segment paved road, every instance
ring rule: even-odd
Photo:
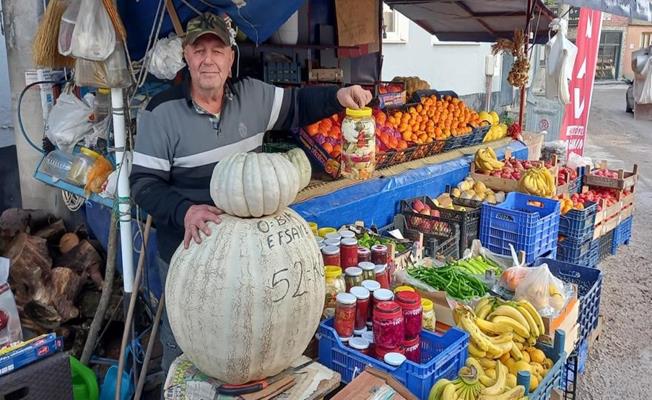
[[[590,114],[588,142],[584,153],[596,159],[606,159],[615,165],[629,168],[634,162],[639,165],[640,180],[636,190],[636,206],[632,241],[629,246],[622,247],[616,256],[609,257],[599,265],[604,275],[602,292],[601,313],[606,317],[603,332],[595,346],[591,349],[586,372],[580,379],[578,399],[585,400],[611,399],[626,400],[652,399],[649,388],[652,370],[652,294],[652,215],[652,121],[635,121],[632,114],[625,113],[625,86],[597,86],[594,91],[593,102]]]

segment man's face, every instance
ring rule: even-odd
[[[191,76],[192,84],[202,90],[215,90],[223,87],[229,75],[234,59],[234,53],[230,46],[227,45],[214,35],[210,34],[205,34],[196,40],[194,43],[186,45],[184,49],[184,56],[188,65],[189,71]]]

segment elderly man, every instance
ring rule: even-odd
[[[207,221],[219,223],[221,211],[213,206],[209,191],[209,184],[214,166],[222,159],[235,152],[255,151],[261,149],[264,133],[269,130],[282,130],[311,123],[340,111],[345,107],[358,109],[372,100],[372,94],[358,86],[344,88],[322,87],[295,89],[281,89],[254,79],[231,80],[230,75],[234,57],[232,32],[221,17],[207,13],[188,22],[183,51],[190,77],[183,83],[154,97],[139,115],[131,181],[132,194],[137,204],[151,215],[157,227],[160,276],[164,284],[171,257],[181,242],[187,248],[192,240],[200,244],[199,229],[207,235],[211,234]],[[162,366],[166,372],[174,358],[180,354],[165,315],[160,330],[164,350]]]

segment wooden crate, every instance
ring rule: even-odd
[[[483,182],[485,186],[495,191],[512,192],[520,192],[518,180],[502,178],[488,175],[478,172],[476,172],[474,163],[472,161],[470,175],[476,182]],[[559,168],[556,156],[553,156],[552,167],[548,169],[554,178],[556,187],[558,170]],[[542,161],[528,161],[535,166],[541,166],[545,163]],[[511,158],[511,151],[506,150],[505,155],[505,159]],[[527,161],[526,159],[521,161]]]
[[[620,223],[632,215],[634,208],[634,191],[626,195],[621,192],[619,201],[608,207],[606,205],[606,200],[602,200],[601,207],[601,211],[596,213],[594,234],[593,238],[594,240],[610,232]],[[584,186],[583,192],[589,189],[588,187]]]
[[[632,171],[626,171],[622,169],[617,170],[609,170],[618,173],[618,178],[611,178],[593,175],[595,169],[588,173],[584,177],[584,185],[618,189],[619,190],[623,190],[634,186],[638,179],[638,165],[634,164]],[[598,165],[597,169],[608,169],[608,165],[606,160],[602,160]]]

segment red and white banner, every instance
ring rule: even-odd
[[[577,54],[574,65],[572,78],[569,85],[571,100],[566,106],[560,132],[560,139],[568,141],[568,153],[576,153],[583,156],[584,147],[587,134],[587,128],[599,47],[601,28],[601,11],[581,8],[576,42]]]

